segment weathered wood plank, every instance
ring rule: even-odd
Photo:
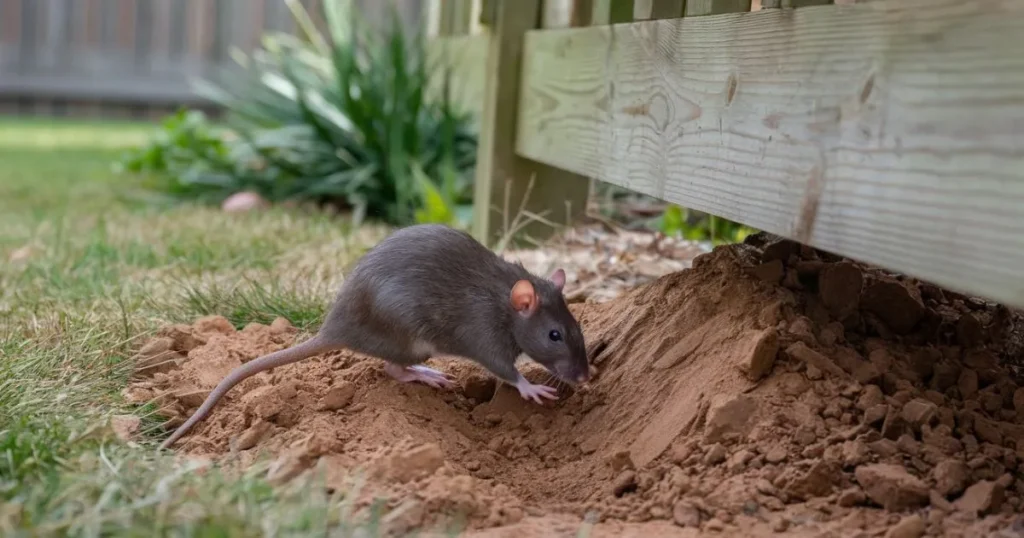
[[[18,52],[18,69],[22,71],[31,69],[38,56],[39,42],[39,30],[40,8],[38,3],[24,0],[20,6],[20,30]]]
[[[231,49],[237,49],[248,53],[251,42],[255,42],[254,35],[258,36],[261,32],[262,21],[258,21],[260,25],[253,25],[252,17],[253,13],[258,13],[262,18],[262,7],[259,3],[252,0],[231,0],[227,3],[230,7],[230,34],[225,51],[226,56],[224,60],[226,66],[233,69],[236,64],[231,58]],[[325,30],[321,29],[324,33],[326,40],[327,35]],[[326,24],[321,21],[321,25]],[[319,19],[324,18],[320,15]]]
[[[563,28],[570,27],[572,23],[573,0],[545,0],[543,3],[543,9],[541,25],[542,28]]]
[[[588,192],[588,183],[586,178],[521,158],[515,154],[515,134],[518,123],[524,121],[518,108],[523,58],[524,33],[540,23],[541,0],[499,0],[494,7],[494,26],[490,28],[479,133],[474,194],[474,233],[479,240],[491,245],[501,236],[512,232],[510,224],[520,207],[536,213],[544,213],[547,218],[557,223],[564,223],[584,211]],[[521,230],[525,234],[540,238],[554,231],[549,227],[535,223]]]
[[[484,26],[482,21],[482,17],[484,9],[484,0],[470,0],[470,16],[468,33],[472,35],[477,35],[484,31]],[[404,13],[410,16],[415,12],[411,9],[406,9]]]
[[[168,58],[171,45],[171,36],[172,6],[171,0],[152,0],[152,35],[149,37],[151,54],[155,57],[164,58]]]
[[[17,72],[20,55],[21,25],[21,0],[6,0],[0,3],[0,72],[7,73]],[[8,112],[13,114],[17,109],[17,103],[7,102]]]
[[[430,38],[434,38],[442,35],[443,19],[443,10],[441,0],[427,0],[426,9],[425,35]]]
[[[128,71],[115,76],[98,77],[87,74],[70,75],[54,74],[23,74],[16,77],[0,77],[0,95],[26,96],[35,99],[105,100],[165,103],[169,102],[192,103],[205,103],[194,94],[187,80],[181,77],[165,79],[141,75],[133,75]]]
[[[211,34],[214,28],[214,23],[210,0],[188,0],[186,15],[186,29],[187,33],[185,53],[181,63],[184,74],[188,77],[206,76],[212,43]],[[281,9],[287,9],[281,1]]]
[[[594,11],[594,0],[573,0],[571,15],[570,26],[575,27],[579,27],[590,26]]]
[[[134,58],[134,46],[136,37],[135,14],[138,7],[137,0],[119,0],[117,7],[117,16],[116,27],[118,48],[126,51],[126,55],[129,55]]]
[[[44,15],[42,31],[43,35],[42,46],[36,61],[36,67],[48,70],[66,69],[70,62],[68,57],[69,51],[67,38],[71,14],[71,6],[68,0],[50,0],[44,1],[39,0]]]
[[[815,246],[923,278],[946,287],[1024,307],[1024,166],[1024,55],[1020,54],[1020,36],[1024,34],[1024,3],[951,0],[900,0],[644,22],[610,27],[528,32],[526,42],[517,154],[802,241]]]
[[[478,117],[482,113],[488,46],[490,36],[486,34],[434,38],[428,41],[427,53],[430,62],[440,65],[448,65],[452,69],[449,92],[456,105]],[[438,69],[434,71],[435,76],[431,81],[430,92],[441,92],[443,88],[443,71]]]
[[[147,58],[149,71],[154,76],[164,76],[175,67],[172,62],[172,24],[174,15],[172,11],[173,5],[171,0],[153,0],[152,13],[152,34],[148,41],[150,47]]]
[[[155,27],[154,22],[154,11],[153,0],[137,2],[133,14],[133,37],[134,70],[138,72],[149,73],[153,71],[153,65],[152,56],[153,52],[152,39]]]
[[[188,0],[169,0],[172,2],[171,11],[171,19],[169,23],[170,27],[169,57],[179,61],[187,54],[188,40],[188,14],[187,12]]]
[[[451,19],[449,30],[449,35],[465,35],[470,33],[471,22],[473,7],[471,0],[447,0],[452,6],[452,10],[450,15]]]
[[[0,43],[10,46],[17,45],[20,38],[20,34],[21,4],[22,0],[4,0],[0,2]]]

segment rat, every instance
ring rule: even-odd
[[[548,279],[529,273],[521,264],[506,261],[465,232],[440,224],[419,224],[398,229],[368,251],[357,262],[342,285],[318,332],[306,341],[247,362],[230,372],[213,390],[196,412],[160,446],[169,447],[206,416],[231,388],[254,374],[335,350],[346,349],[385,360],[384,371],[399,382],[420,382],[438,389],[454,385],[445,374],[421,364],[430,357],[444,354],[472,360],[517,390],[522,397],[542,405],[544,399],[557,400],[556,388],[530,383],[514,366],[523,355],[542,365],[558,379],[573,385],[587,382],[591,378],[583,332],[564,299],[565,271],[557,268]]]

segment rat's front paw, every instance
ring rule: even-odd
[[[543,385],[533,384],[521,376],[516,384],[516,388],[524,399],[533,401],[538,404],[543,404],[542,398],[553,400],[557,400],[557,389]]]

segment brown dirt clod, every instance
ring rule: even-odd
[[[929,489],[924,482],[910,474],[901,466],[889,464],[874,464],[858,467],[855,472],[856,479],[870,499],[890,511],[900,511],[925,505],[928,500]]]

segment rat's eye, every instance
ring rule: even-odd
[[[562,341],[562,335],[560,331],[556,330],[552,330],[551,332],[550,330],[549,336],[550,340],[556,342]]]

